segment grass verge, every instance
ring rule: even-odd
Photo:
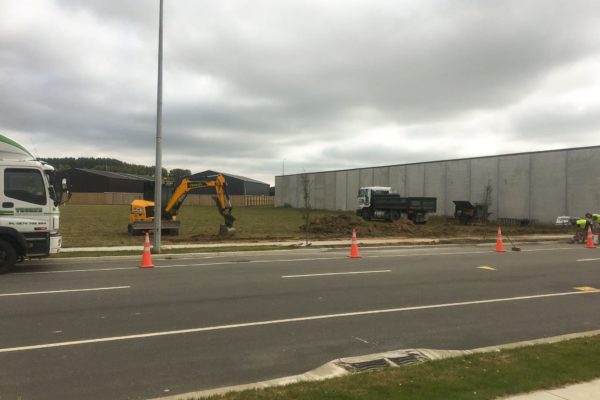
[[[215,400],[271,400],[275,399],[346,400],[356,399],[383,400],[395,399],[408,400],[432,400],[495,399],[499,397],[537,390],[542,390],[594,379],[600,377],[600,335],[551,344],[545,344],[487,353],[474,354],[462,357],[429,362],[400,368],[392,368],[369,373],[364,373],[318,382],[303,383],[260,390],[253,390],[211,397]]]

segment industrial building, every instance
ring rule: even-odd
[[[114,172],[79,168],[75,168],[65,171],[71,186],[71,192],[77,193],[144,193],[144,191],[153,190],[154,178],[118,172]]]
[[[190,176],[190,179],[195,180],[204,180],[215,176],[219,174],[223,175],[227,183],[227,188],[230,195],[258,195],[269,196],[269,191],[270,187],[269,184],[250,178],[211,170],[207,170],[202,172],[196,173]],[[214,194],[214,188],[206,187],[208,188],[201,188],[195,189],[190,193],[199,194]]]
[[[311,197],[311,206],[316,209],[335,210],[355,210],[358,187],[371,186],[389,186],[404,196],[425,196],[437,198],[437,214],[451,216],[454,212],[453,200],[467,200],[473,203],[482,203],[488,185],[491,192],[491,219],[503,218],[526,219],[542,222],[554,222],[559,215],[583,216],[586,212],[596,212],[600,210],[600,186],[598,180],[600,173],[600,146],[585,147],[448,160],[321,172],[307,173]],[[275,206],[303,207],[301,180],[302,174],[275,176],[276,193]]]

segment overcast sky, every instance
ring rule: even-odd
[[[252,177],[273,184],[275,175],[297,173],[592,145],[600,144],[600,1],[591,1],[371,0],[274,0],[264,1],[164,0],[163,167],[186,168],[195,172],[210,169]],[[127,162],[153,165],[155,157],[157,60],[158,48],[158,0],[0,0],[0,132],[24,144],[39,157],[113,157]]]

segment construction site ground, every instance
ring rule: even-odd
[[[232,236],[221,237],[217,234],[222,220],[214,207],[191,206],[182,208],[180,212],[181,230],[178,236],[162,235],[162,244],[167,248],[181,246],[246,246],[251,245],[290,246],[306,240],[306,232],[301,210],[292,208],[248,207],[234,210],[236,231]],[[497,227],[495,223],[471,225],[460,225],[452,218],[432,216],[427,224],[417,225],[403,219],[394,223],[381,221],[365,221],[350,212],[339,212],[312,210],[310,216],[308,241],[316,245],[323,243],[330,245],[334,242],[346,243],[350,238],[352,229],[356,229],[359,240],[365,244],[389,244],[472,243],[492,241],[496,239]],[[63,236],[63,251],[67,252],[81,247],[122,247],[137,246],[143,243],[143,237],[130,235],[127,231],[129,207],[121,205],[94,206],[90,205],[68,205],[62,208],[61,232]],[[567,240],[576,232],[574,227],[537,224],[529,226],[502,226],[505,241],[540,240],[531,237],[549,237]]]

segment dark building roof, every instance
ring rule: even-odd
[[[154,182],[154,178],[149,176],[144,176],[131,174],[127,173],[97,170],[80,168],[75,169],[81,171],[91,174],[99,175],[111,179],[128,179],[138,181],[143,181]]]
[[[202,180],[221,174],[225,177],[227,184],[228,191],[230,195],[269,195],[270,184],[266,183],[250,178],[212,170],[208,170],[193,174],[189,177],[193,180]],[[192,193],[203,194],[214,194],[214,188],[199,188],[193,190]]]
[[[134,175],[126,173],[95,170],[89,169],[76,168],[66,171],[70,184],[72,192],[86,192],[97,193],[110,192],[133,193],[143,193],[146,186],[153,184],[154,180],[152,177]]]

